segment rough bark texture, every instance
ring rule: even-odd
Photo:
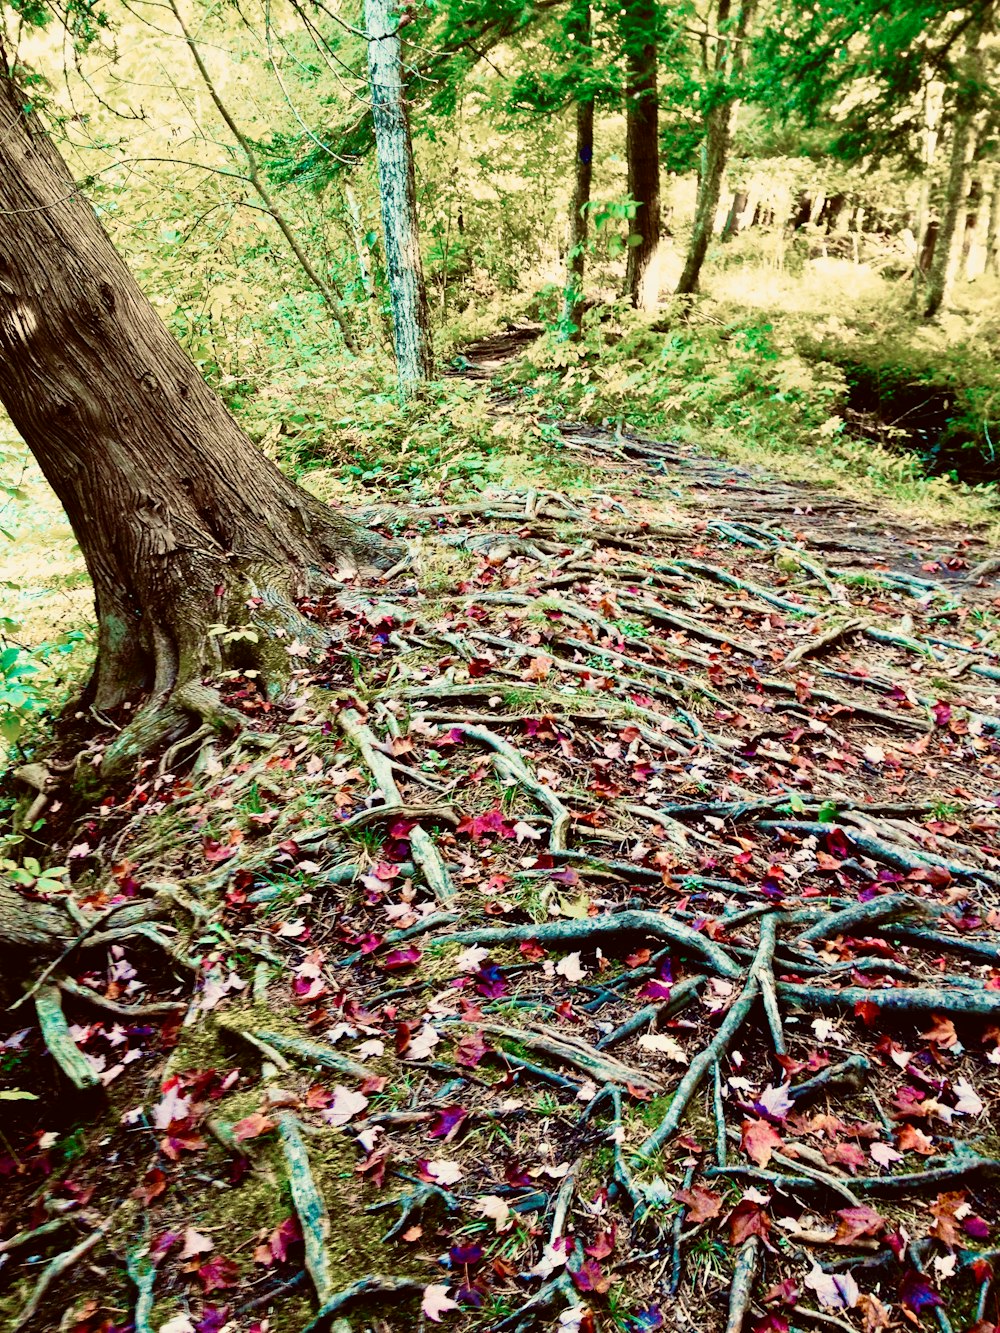
[[[945,300],[958,268],[954,244],[957,233],[964,241],[959,224],[964,210],[968,186],[968,170],[975,137],[975,123],[984,92],[982,40],[989,27],[988,16],[983,12],[969,25],[965,65],[956,97],[947,176],[944,185],[939,231],[933,259],[928,272],[923,314],[927,319],[936,316]]]
[[[576,144],[574,189],[570,206],[566,286],[562,316],[564,325],[579,325],[578,311],[583,301],[583,283],[585,268],[585,253],[588,234],[588,220],[587,209],[590,202],[593,167],[594,125],[594,102],[592,96],[587,95],[576,102]],[[591,35],[590,4],[584,3],[578,7],[572,26],[575,48],[580,52],[589,52]]]
[[[93,581],[99,624],[99,653],[91,688],[92,704],[105,711],[143,694],[162,701],[179,685],[196,680],[225,654],[225,637],[206,633],[212,624],[248,624],[264,614],[295,619],[290,600],[332,565],[385,564],[397,557],[376,537],[300,489],[254,448],[168,332],[130,274],[17,85],[4,75],[0,90],[0,398],[67,512]]]
[[[655,259],[659,241],[660,219],[656,20],[656,6],[648,0],[623,0],[620,12],[620,28],[627,66],[626,101],[626,142],[628,190],[637,207],[628,256],[625,293],[638,309],[650,310],[656,307],[658,296],[658,276]]]
[[[989,211],[985,241],[984,273],[1000,276],[1000,203],[1000,168],[994,165],[992,171],[992,185],[989,192]]]
[[[433,373],[428,307],[419,246],[415,175],[407,106],[404,97],[398,18],[393,12],[392,0],[365,0],[369,74],[379,178],[387,272],[393,316],[396,363],[400,389],[404,392]]]
[[[747,0],[740,7],[731,32],[727,31],[731,23],[730,0],[719,0],[716,22],[718,35],[712,76],[715,88],[705,119],[703,167],[699,184],[693,228],[683,270],[676,289],[678,295],[687,295],[697,291],[701,271],[711,238],[724,175],[728,159],[737,100],[736,85],[744,72],[748,31],[752,16],[754,0]],[[823,204],[821,199],[816,209],[817,215]]]

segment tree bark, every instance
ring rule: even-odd
[[[134,735],[156,743],[155,717],[168,712],[172,727],[211,695],[199,684],[204,673],[236,659],[262,666],[266,677],[288,674],[288,651],[266,631],[278,622],[285,634],[301,623],[292,601],[318,579],[330,582],[330,567],[391,564],[397,556],[376,536],[328,508],[288,479],[252,445],[166,329],[112,245],[20,88],[6,74],[0,77],[0,399],[64,507],[93,581],[98,621],[98,657],[88,692],[94,707],[106,711],[147,699],[115,751],[123,758]]]
[[[628,191],[637,208],[629,241],[625,294],[639,310],[656,309],[659,293],[658,271],[655,260],[659,242],[660,220],[656,14],[655,0],[621,0],[620,29],[627,70],[625,94],[626,106],[626,144]]]
[[[576,102],[576,144],[574,189],[570,207],[566,284],[561,323],[574,335],[579,332],[579,308],[582,304],[588,225],[587,209],[590,203],[593,166],[594,124],[594,101],[590,92]],[[570,26],[574,41],[574,48],[582,58],[589,58],[591,31],[590,0],[584,0],[572,16]]]
[[[985,240],[984,273],[1000,277],[1000,167],[994,164],[992,174],[992,183],[989,193],[989,210]]]
[[[387,271],[393,317],[395,351],[400,392],[405,394],[433,373],[428,306],[420,253],[414,164],[408,112],[404,96],[398,19],[392,12],[392,0],[365,0],[369,79],[376,144]]]
[[[677,295],[690,295],[697,291],[701,272],[711,238],[729,153],[737,98],[736,85],[745,68],[747,38],[755,0],[743,0],[731,34],[727,35],[726,29],[730,22],[730,0],[719,0],[717,16],[717,40],[714,75],[715,88],[705,120],[704,165],[699,184],[693,228],[683,270],[676,289]]]
[[[957,272],[956,239],[966,200],[969,164],[974,143],[976,119],[984,90],[982,40],[987,27],[987,15],[979,11],[969,26],[964,68],[960,70],[953,117],[950,154],[939,227],[934,254],[927,277],[923,314],[928,320],[935,317],[946,299]]]

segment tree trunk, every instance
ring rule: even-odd
[[[626,144],[628,191],[637,208],[629,241],[625,293],[635,307],[645,310],[655,309],[660,291],[655,259],[659,241],[660,215],[656,19],[656,0],[623,0],[620,11],[621,34],[627,69],[626,95]]]
[[[66,511],[93,581],[98,621],[98,658],[88,691],[93,706],[105,712],[147,696],[146,707],[116,742],[116,756],[123,758],[138,734],[155,743],[157,727],[149,720],[166,711],[174,728],[212,694],[199,684],[203,673],[237,656],[265,667],[264,676],[288,674],[288,651],[265,631],[277,619],[285,631],[302,623],[291,603],[318,576],[329,582],[329,566],[391,563],[395,556],[379,539],[297,487],[255,449],[170,335],[117,253],[20,89],[4,75],[0,87],[0,398]],[[182,693],[185,686],[201,691],[196,703]]]
[[[730,20],[730,0],[719,0],[717,16],[717,45],[714,78],[719,87],[706,113],[703,161],[704,165],[698,191],[693,228],[683,270],[676,288],[677,295],[690,295],[697,291],[701,272],[711,238],[729,152],[738,90],[734,87],[745,69],[747,37],[754,0],[746,0],[741,6],[731,36],[725,33]]]
[[[986,231],[985,244],[984,273],[1000,277],[1000,167],[993,165],[992,186],[990,192],[989,212]]]
[[[740,231],[740,223],[748,202],[748,194],[744,191],[735,191],[733,197],[721,235],[722,241],[727,241],[737,236]]]
[[[985,15],[980,14],[969,24],[965,65],[960,72],[953,116],[951,150],[935,251],[928,274],[923,313],[926,319],[935,318],[946,298],[957,271],[955,240],[966,201],[969,162],[974,144],[975,123],[983,92],[983,55],[980,49],[985,27]]]
[[[579,333],[578,311],[583,301],[583,284],[588,226],[587,208],[590,202],[593,164],[594,124],[594,100],[589,93],[576,102],[576,137],[575,180],[570,209],[566,283],[561,323],[572,336]],[[585,1],[573,15],[568,29],[573,34],[575,50],[585,59],[589,53],[591,24],[589,0]]]
[[[378,165],[387,273],[393,317],[397,372],[401,394],[406,394],[416,384],[431,377],[433,368],[428,306],[419,246],[415,173],[408,113],[404,97],[398,18],[392,14],[392,0],[365,0],[369,78]]]

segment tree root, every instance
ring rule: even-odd
[[[305,1267],[312,1281],[321,1307],[325,1307],[333,1295],[332,1280],[326,1245],[330,1232],[330,1221],[322,1198],[317,1189],[296,1118],[288,1110],[279,1112],[277,1119],[279,1136],[286,1164],[293,1206],[302,1228],[305,1251]]]
[[[541,784],[529,771],[520,753],[487,727],[459,724],[464,736],[487,745],[495,752],[498,768],[509,774],[549,811],[552,817],[549,841],[549,851],[558,852],[566,849],[566,840],[570,822],[570,814],[555,792]]]
[[[644,934],[671,941],[683,949],[700,957],[720,976],[738,980],[743,971],[722,947],[675,919],[648,911],[630,910],[613,915],[602,915],[579,920],[571,919],[528,925],[468,930],[438,939],[436,944],[487,945],[512,944],[530,940],[553,944],[580,944],[612,935]]]
[[[762,973],[770,969],[775,947],[777,922],[773,915],[762,919],[760,943],[742,993],[729,1009],[720,1027],[710,1043],[692,1060],[674,1093],[666,1114],[656,1128],[637,1149],[637,1160],[643,1163],[658,1152],[679,1126],[684,1113],[702,1078],[726,1050],[748,1016],[755,1001],[760,993]]]
[[[101,1087],[101,1082],[90,1061],[73,1040],[62,1009],[58,987],[47,985],[40,988],[34,997],[35,1007],[43,1040],[49,1052],[63,1073],[80,1092],[89,1091]]]
[[[396,784],[388,757],[379,750],[377,739],[355,709],[343,709],[338,716],[339,725],[359,751],[373,775],[387,807],[403,807],[404,803]],[[410,831],[410,840],[414,861],[421,870],[428,885],[439,900],[446,902],[454,897],[455,890],[446,866],[433,841],[423,828],[417,826]]]
[[[742,1245],[737,1253],[731,1286],[725,1329],[725,1333],[741,1333],[749,1308],[760,1259],[760,1244],[758,1236],[750,1236]]]
[[[109,1219],[102,1223],[68,1251],[61,1253],[48,1262],[38,1278],[31,1295],[15,1320],[10,1326],[9,1333],[17,1333],[28,1324],[41,1307],[42,1302],[51,1285],[88,1253],[103,1239],[110,1224]]]
[[[301,1333],[313,1333],[325,1326],[330,1319],[360,1300],[421,1292],[427,1283],[414,1278],[371,1274],[338,1292],[327,1300],[316,1315],[303,1329]]]
[[[374,1213],[398,1206],[400,1210],[399,1217],[382,1238],[383,1243],[388,1243],[402,1234],[412,1216],[419,1215],[426,1206],[435,1199],[440,1199],[448,1212],[455,1212],[459,1206],[459,1201],[454,1195],[438,1186],[421,1182],[411,1190],[392,1200],[381,1201],[369,1206],[366,1211]]]
[[[589,1076],[604,1083],[613,1083],[617,1085],[630,1085],[655,1093],[661,1091],[662,1086],[659,1081],[608,1056],[603,1055],[580,1039],[573,1039],[568,1035],[553,1035],[488,1022],[481,1025],[483,1030],[515,1041],[527,1048],[579,1069]]]

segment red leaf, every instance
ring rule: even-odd
[[[866,1205],[837,1210],[836,1215],[839,1219],[837,1232],[833,1244],[850,1245],[860,1238],[876,1236],[887,1227],[886,1221],[873,1209]]]
[[[234,1124],[232,1129],[233,1137],[239,1142],[256,1138],[275,1129],[275,1122],[261,1112],[255,1112]]]
[[[480,1030],[475,1030],[461,1039],[457,1045],[455,1055],[456,1063],[467,1068],[476,1068],[485,1055],[493,1049],[486,1043]]]
[[[766,1167],[774,1150],[782,1146],[784,1141],[779,1133],[765,1120],[745,1120],[742,1125],[742,1149],[759,1167]]]
[[[206,1295],[216,1290],[234,1286],[239,1278],[239,1270],[236,1264],[228,1258],[221,1257],[212,1260],[203,1265],[197,1270],[197,1274],[203,1286],[203,1290]]]
[[[722,1196],[703,1186],[695,1184],[689,1188],[676,1191],[673,1196],[674,1201],[684,1204],[688,1207],[687,1222],[697,1225],[719,1216],[722,1206]]]
[[[750,1200],[743,1200],[733,1211],[729,1218],[730,1242],[733,1246],[741,1244],[751,1236],[756,1235],[766,1242],[770,1227],[770,1220],[760,1205]]]

